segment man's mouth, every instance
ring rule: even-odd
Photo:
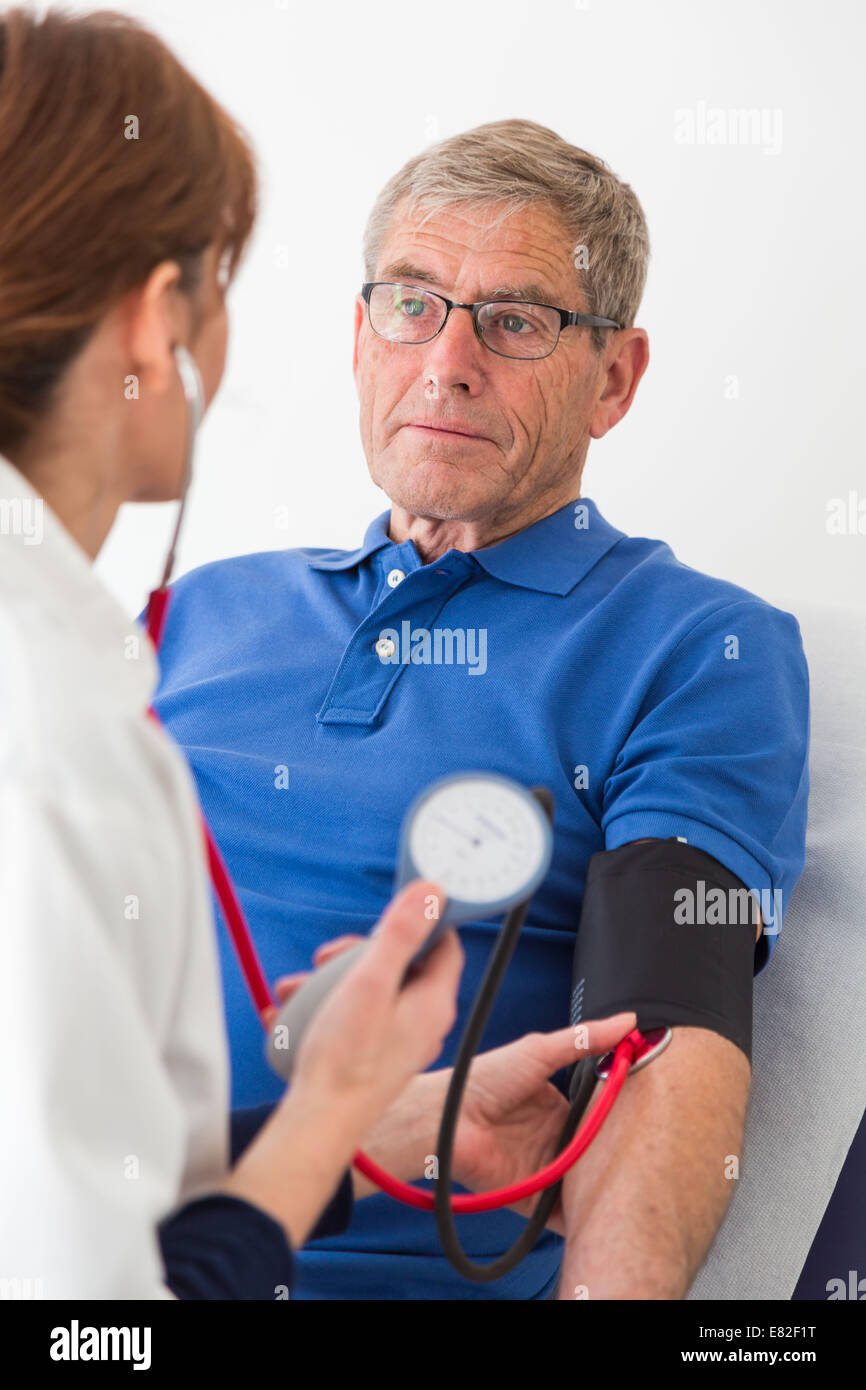
[[[467,426],[447,425],[443,423],[431,424],[424,422],[409,422],[408,427],[422,430],[444,436],[453,436],[474,439],[486,439],[488,438]]]

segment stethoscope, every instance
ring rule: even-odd
[[[354,1167],[383,1191],[411,1207],[434,1212],[443,1249],[457,1271],[476,1282],[488,1282],[509,1272],[535,1244],[558,1200],[562,1178],[597,1136],[628,1075],[653,1059],[671,1041],[671,1029],[633,1030],[604,1058],[583,1057],[576,1063],[569,1091],[570,1112],[560,1137],[558,1155],[540,1171],[518,1183],[483,1194],[451,1194],[452,1153],[460,1105],[470,1068],[523,925],[533,894],[545,877],[552,855],[552,798],[545,788],[528,789],[498,774],[477,771],[450,775],[430,785],[411,805],[404,820],[395,888],[419,876],[439,884],[447,894],[430,937],[415,959],[419,962],[449,926],[506,914],[460,1042],[445,1103],[437,1144],[438,1174],[433,1192],[397,1180],[360,1151],[353,1156]],[[282,1008],[270,1026],[264,1018],[275,1006],[252,936],[222,856],[202,813],[202,825],[212,884],[247,988],[267,1035],[266,1056],[274,1071],[288,1081],[303,1032],[328,991],[356,961],[366,942],[339,954],[312,975]],[[189,413],[189,429],[179,510],[160,584],[149,596],[145,627],[157,653],[164,627],[179,536],[192,476],[195,439],[206,405],[199,370],[189,351],[177,344],[174,354]],[[453,1215],[507,1208],[538,1192],[544,1192],[517,1242],[492,1264],[480,1265],[468,1260],[457,1238]],[[599,1096],[581,1125],[581,1118],[598,1079],[605,1081]]]

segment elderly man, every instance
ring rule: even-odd
[[[487,1047],[567,1022],[572,958],[590,857],[645,839],[684,839],[733,873],[763,904],[748,978],[770,959],[785,902],[803,866],[807,792],[808,678],[796,621],[747,591],[681,564],[663,541],[626,536],[580,489],[590,439],[602,438],[627,412],[648,362],[647,333],[634,325],[645,279],[649,240],[639,200],[602,162],[530,121],[495,122],[444,141],[410,161],[381,191],[365,236],[366,282],[355,303],[355,368],[363,446],[372,478],[391,501],[354,551],[280,550],[213,563],[178,581],[164,642],[159,714],[190,757],[205,810],[234,875],[269,975],[307,968],[316,946],[340,933],[365,932],[391,896],[400,823],[411,800],[432,780],[451,772],[487,768],[554,792],[556,848],[484,1040]],[[704,1257],[731,1195],[749,1087],[749,1057],[710,1023],[675,1027],[672,1046],[630,1079],[600,1137],[563,1184],[564,1238],[549,1230],[515,1272],[492,1284],[463,1283],[440,1253],[431,1217],[379,1196],[362,1204],[347,1234],[315,1243],[302,1257],[299,1296],[309,1298],[601,1298],[682,1298]],[[261,1033],[228,947],[222,943],[236,1105],[262,1104],[280,1092],[263,1061]],[[459,1231],[470,1255],[490,1261],[520,1233],[522,1218],[510,1212],[460,1218]],[[461,929],[466,955],[459,1021],[442,1060],[449,1062],[499,923],[482,920]]]

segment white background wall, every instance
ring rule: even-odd
[[[592,444],[582,487],[610,520],[628,532],[666,538],[683,561],[789,605],[799,596],[840,603],[865,603],[866,533],[828,533],[828,504],[853,490],[866,511],[863,429],[864,332],[863,17],[858,0],[726,0],[579,0],[366,0],[366,4],[280,0],[112,0],[156,30],[250,133],[261,160],[263,212],[245,265],[230,294],[232,334],[226,379],[201,433],[196,487],[180,554],[180,570],[229,554],[301,544],[353,547],[387,500],[369,481],[359,440],[351,358],[353,297],[362,281],[360,238],[369,207],[380,186],[406,159],[434,140],[489,120],[517,116],[535,119],[603,158],[637,191],[648,218],[654,252],[640,323],[650,332],[651,363],[630,413],[604,440]],[[158,572],[174,508],[129,507],[99,559],[101,573],[130,611],[137,611]],[[698,119],[705,108],[762,110],[768,136],[758,143],[689,144],[675,138],[683,109]],[[331,333],[295,327],[321,305],[331,309],[336,327]],[[284,505],[291,515],[287,530],[274,523]]]

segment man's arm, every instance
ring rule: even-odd
[[[558,1295],[560,1299],[682,1299],[710,1247],[731,1194],[730,1156],[740,1154],[751,1071],[745,1054],[726,1038],[700,1027],[675,1027],[671,1045],[645,1068],[629,1077],[598,1137],[564,1179],[563,1198],[567,1242]]]
[[[562,1182],[566,1245],[558,1293],[559,1299],[683,1299],[705,1257],[732,1195],[731,1158],[740,1156],[751,1073],[748,1058],[734,1043],[706,1028],[675,1026],[670,1046],[644,1068],[629,1077],[599,1135]],[[762,926],[759,915],[756,940]]]

